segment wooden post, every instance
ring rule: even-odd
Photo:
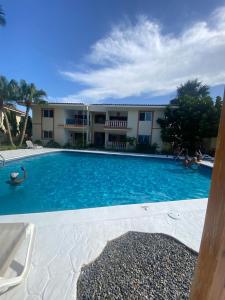
[[[216,300],[225,299],[225,90],[219,130],[217,141],[217,147],[213,172],[212,177],[211,189],[207,208],[205,221],[198,261],[192,286],[190,300]]]

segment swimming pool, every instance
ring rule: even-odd
[[[0,169],[0,214],[13,214],[41,212],[118,205],[152,202],[204,198],[208,196],[211,176],[211,170],[205,167],[201,167],[197,170],[185,169],[180,162],[167,159],[95,154],[64,152],[53,153],[37,156],[15,161],[8,163],[5,167]],[[6,183],[9,177],[10,172],[19,171],[22,165],[27,169],[28,176],[25,182],[19,186],[11,186]]]

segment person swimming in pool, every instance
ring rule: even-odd
[[[11,185],[18,185],[22,183],[26,179],[27,175],[26,171],[22,166],[21,169],[23,172],[23,177],[19,177],[18,178],[19,174],[18,172],[12,172],[10,175],[10,180],[6,182]]]
[[[190,168],[194,170],[198,169],[199,164],[197,158],[198,157],[193,157],[192,159],[185,157],[184,162],[183,160],[184,165],[186,168]]]

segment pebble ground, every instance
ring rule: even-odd
[[[129,232],[120,237],[107,243],[103,251],[97,259],[91,263],[83,267],[77,285],[77,300],[98,299],[108,299],[112,300],[131,299],[155,299],[159,300],[176,299],[188,299],[190,291],[190,287],[197,259],[197,253],[175,239],[164,234],[155,234],[136,232]]]

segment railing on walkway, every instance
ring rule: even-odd
[[[118,150],[122,151],[126,150],[127,143],[125,142],[108,142],[107,144],[107,148],[110,149]]]
[[[113,120],[109,120],[105,122],[105,127],[114,128],[127,128],[127,121]]]

